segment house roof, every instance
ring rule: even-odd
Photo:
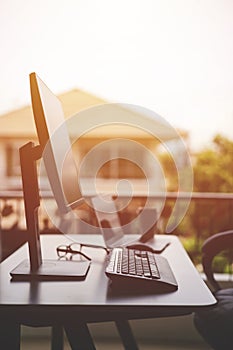
[[[35,125],[31,106],[27,106],[16,110],[14,110],[1,116],[0,117],[0,136],[3,137],[19,138],[20,137],[36,137],[37,134]],[[106,103],[104,100],[93,95],[78,89],[73,89],[58,96],[62,104],[64,113],[66,118],[84,109],[91,107],[95,105]]]
[[[118,104],[109,104],[104,100],[94,95],[78,89],[73,89],[58,96],[62,104],[65,118],[75,115],[79,112],[88,110],[91,111],[90,107],[97,106],[94,112],[96,113],[96,118],[98,121],[98,111],[101,115],[103,114],[101,110],[98,106],[106,105],[108,115],[113,115],[112,119],[120,113],[121,115],[121,119],[126,121],[131,120],[134,126],[134,121],[138,121],[139,125],[148,121],[147,116],[136,110],[130,109]],[[31,105],[26,107],[12,111],[1,116],[0,117],[0,135],[1,139],[6,138],[16,139],[23,138],[33,139],[38,137],[37,136]],[[84,136],[90,138],[123,137],[130,137],[134,139],[154,139],[153,130],[151,135],[148,131],[144,131],[140,128],[130,126],[114,125],[110,124],[103,127],[97,127]],[[164,140],[174,139],[178,136],[166,126],[167,125],[157,120],[153,120],[153,127],[156,131],[156,134]],[[80,124],[78,120],[77,123],[73,123],[70,132],[70,136],[73,137],[77,136],[80,132]],[[85,112],[85,119],[89,118],[88,113]],[[184,132],[181,132],[182,136],[186,136]],[[150,130],[150,126],[148,126],[146,130]],[[82,124],[85,122],[81,119]]]

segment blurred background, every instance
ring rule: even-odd
[[[190,132],[190,142],[194,150],[208,144],[216,133],[221,133],[231,138],[233,118],[232,100],[233,94],[233,70],[232,66],[233,50],[232,36],[233,32],[233,3],[229,0],[206,0],[202,2],[195,0],[134,1],[80,0],[40,1],[18,0],[6,1],[2,0],[0,4],[0,31],[1,65],[0,114],[25,106],[30,103],[28,74],[35,70],[56,94],[63,93],[75,88],[87,91],[110,102],[123,102],[139,105],[153,110],[169,121],[175,127],[184,129]]]
[[[203,238],[215,232],[232,226],[232,198],[230,194],[233,187],[232,164],[233,146],[233,41],[233,5],[230,0],[218,1],[176,0],[152,1],[97,1],[52,1],[2,1],[0,3],[0,42],[1,54],[0,77],[0,148],[2,204],[2,225],[7,229],[25,225],[20,201],[12,202],[10,197],[21,196],[21,174],[18,153],[19,147],[27,141],[37,141],[30,100],[29,73],[35,71],[61,100],[66,117],[99,104],[112,102],[136,105],[158,114],[173,127],[184,141],[191,159],[194,172],[194,191],[198,193],[193,199],[188,213],[175,233],[190,238],[188,244],[198,250]],[[175,200],[174,192],[178,191],[177,172],[174,161],[168,153],[159,151],[158,142],[154,142],[148,135],[139,135],[133,130],[123,135],[140,142],[158,155],[166,177],[166,190],[170,193],[159,223],[160,231],[163,231]],[[143,176],[138,168],[122,160],[108,162],[99,174],[105,180],[115,178],[129,178],[133,181],[139,181]],[[106,129],[80,140],[76,154],[80,159],[98,142],[121,136],[122,130]],[[135,213],[137,207],[144,204],[141,195],[129,209]],[[49,224],[47,219],[42,218],[46,230]],[[110,151],[110,157],[117,154],[116,150]],[[219,193],[228,193],[225,197],[221,194],[219,199]]]
[[[20,196],[21,178],[18,150],[21,145],[28,141],[37,141],[30,100],[29,73],[35,71],[61,100],[66,117],[93,106],[108,102],[126,103],[140,106],[158,114],[169,123],[182,137],[190,155],[194,172],[194,191],[198,192],[191,204],[189,213],[175,233],[190,237],[188,244],[198,249],[202,238],[232,225],[232,199],[230,195],[218,199],[218,193],[231,193],[233,187],[232,164],[233,146],[233,41],[233,5],[231,1],[166,0],[162,1],[71,1],[21,1],[0,1],[0,16],[1,79],[0,88],[0,150],[1,172],[2,206],[2,223],[7,229],[25,225],[20,201],[10,202],[11,196]],[[169,201],[169,196],[159,224],[160,230],[164,230],[164,223],[169,217],[175,199],[174,192],[178,191],[177,176],[174,160],[165,152],[158,152],[157,143],[140,134],[140,142],[159,154],[160,162],[165,172],[167,191],[172,193]],[[143,177],[134,164],[127,164],[122,160],[115,160],[105,165],[100,174],[102,178],[127,178],[135,181]],[[121,136],[121,129],[113,132],[108,129],[79,141],[79,157],[83,157],[97,142]],[[134,211],[143,203],[142,195],[130,209]],[[137,141],[139,136],[131,130],[126,136]],[[43,218],[44,226],[48,228],[48,220]],[[211,192],[207,199],[205,192]]]
[[[18,150],[25,142],[37,140],[31,107],[29,80],[29,74],[34,70],[60,99],[67,118],[80,111],[105,103],[125,103],[140,106],[158,114],[172,126],[184,141],[191,160],[194,174],[193,193],[190,206],[182,221],[173,233],[179,235],[197,268],[201,271],[200,248],[204,239],[217,232],[232,228],[233,192],[233,27],[233,2],[229,0],[146,0],[111,1],[107,0],[40,0],[0,0],[0,78],[0,186],[2,261],[26,240],[21,178]],[[178,186],[177,170],[170,154],[160,149],[158,142],[129,129],[125,136],[141,143],[156,153],[165,174],[167,197],[165,205],[156,227],[156,233],[164,233],[177,196]],[[145,200],[141,181],[143,174],[133,165],[120,159],[106,164],[99,174],[103,180],[128,178],[140,186],[140,195],[135,195],[126,211],[121,216],[122,223],[131,220],[139,207],[144,205]],[[106,129],[79,140],[77,157],[82,157],[98,142],[121,136],[122,130],[112,130]],[[42,232],[57,232],[42,209],[40,220]],[[216,271],[229,273],[231,267],[226,256],[221,256],[216,263]],[[92,217],[85,214],[85,220],[92,222]],[[186,163],[182,162],[184,174]],[[155,202],[161,200],[154,195]]]

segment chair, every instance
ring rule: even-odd
[[[233,348],[233,288],[223,289],[220,284],[215,278],[213,270],[213,261],[215,256],[224,251],[229,251],[228,257],[229,259],[229,263],[232,264],[233,240],[233,230],[218,233],[212,236],[205,241],[202,248],[203,257],[202,259],[203,269],[209,283],[213,289],[213,293],[217,300],[217,304],[214,306],[195,313],[194,318],[194,323],[197,330],[207,343],[215,350],[229,350]]]

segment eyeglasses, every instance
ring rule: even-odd
[[[83,257],[88,260],[91,261],[91,259],[89,256],[82,252],[82,248],[85,247],[99,249],[103,249],[108,255],[109,251],[106,247],[98,245],[89,244],[77,243],[76,242],[68,245],[59,245],[56,249],[57,254],[60,259],[64,258],[68,260],[74,260],[74,257],[77,256]]]

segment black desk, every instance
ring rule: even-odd
[[[113,293],[109,285],[109,281],[104,272],[104,261],[107,254],[101,250],[89,249],[89,255],[93,260],[85,281],[79,281],[51,282],[47,281],[39,282],[12,282],[9,273],[14,267],[28,256],[27,244],[21,248],[0,264],[0,321],[6,330],[10,327],[11,332],[19,330],[19,324],[35,321],[37,325],[39,321],[43,325],[49,322],[73,322],[78,324],[79,321],[86,322],[95,322],[132,319],[140,319],[189,314],[198,308],[213,305],[216,301],[194,267],[179,240],[176,236],[160,235],[155,238],[172,242],[163,253],[170,263],[179,286],[178,291],[166,294],[122,295]],[[43,258],[50,259],[56,258],[56,245],[71,243],[64,235],[41,235],[41,241]],[[88,243],[103,244],[101,235],[78,235],[76,241]]]

